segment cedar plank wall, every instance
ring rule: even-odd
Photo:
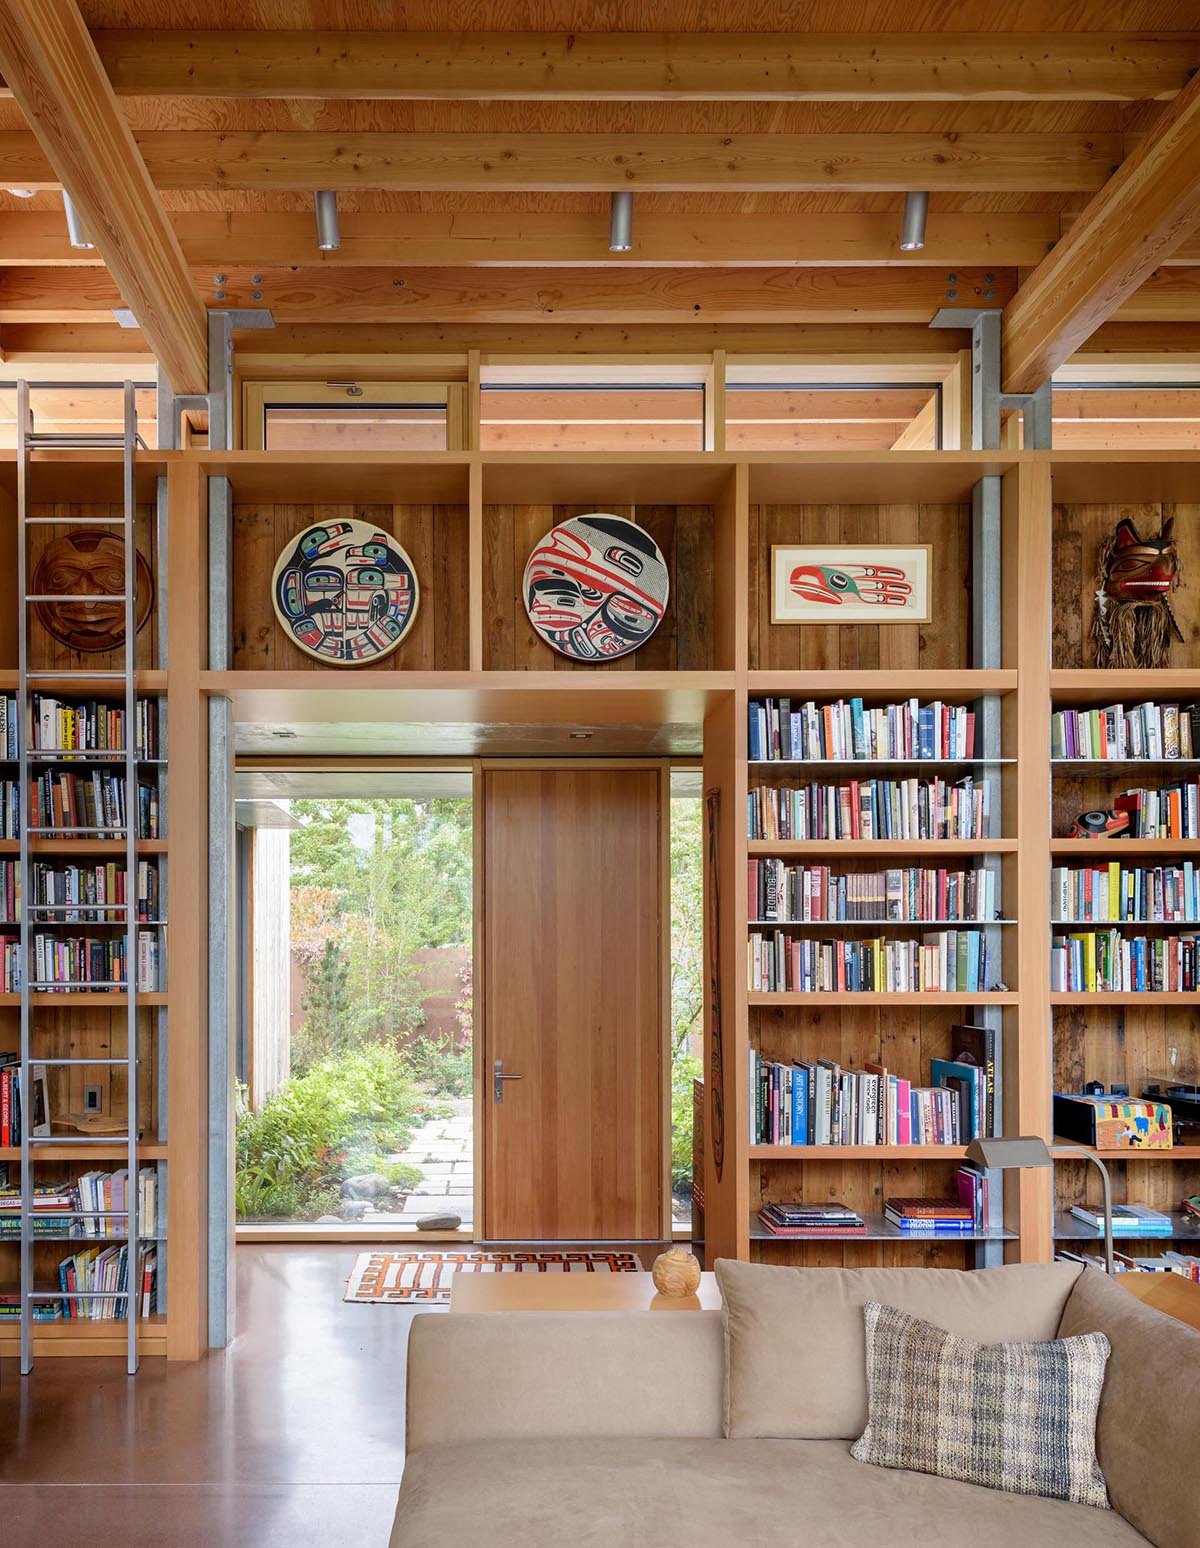
[[[466,505],[368,505],[234,504],[233,670],[329,670],[328,663],[315,660],[288,639],[276,621],[271,599],[271,578],[277,558],[287,542],[311,525],[324,520],[358,519],[373,523],[397,539],[414,564],[419,590],[417,617],[399,647],[381,660],[353,668],[357,671],[467,670],[469,666],[468,626],[468,509]]]
[[[1054,611],[1052,628],[1053,668],[1080,669],[1095,667],[1089,635],[1095,606],[1097,551],[1122,516],[1128,516],[1141,534],[1157,533],[1164,518],[1175,515],[1183,584],[1173,598],[1173,609],[1185,637],[1184,644],[1173,638],[1169,665],[1178,668],[1200,668],[1200,611],[1195,600],[1200,591],[1200,504],[1189,503],[1055,504],[1053,514]],[[1078,598],[1078,606],[1070,605],[1073,598]]]
[[[928,1084],[929,1059],[951,1056],[951,1024],[963,1019],[963,1008],[905,1007],[896,1003],[883,1009],[843,1006],[822,1008],[814,997],[813,1007],[751,1007],[750,1040],[767,1058],[792,1059],[800,1056],[799,1027],[804,1027],[803,1058],[812,1060],[828,1058],[855,1069],[874,1061],[918,1085]],[[750,1218],[753,1229],[761,1201],[801,1197],[812,1202],[832,1200],[862,1211],[879,1213],[886,1197],[935,1193],[956,1194],[954,1176],[959,1162],[809,1162],[799,1160],[751,1165]],[[969,1267],[971,1249],[955,1242],[810,1242],[779,1239],[765,1247],[752,1241],[751,1257],[769,1262],[848,1267],[910,1265]]]
[[[760,504],[749,507],[750,669],[776,670],[954,669],[970,667],[970,602],[971,572],[970,510],[964,505],[800,505]],[[922,625],[771,625],[770,549],[777,544],[862,544],[874,541],[893,544],[926,543],[931,545],[930,590],[932,619]]]
[[[30,607],[30,666],[49,670],[124,670],[123,651],[81,653],[70,649],[49,635],[40,624],[36,609]],[[75,522],[90,518],[122,518],[123,506],[118,503],[76,504],[41,504],[31,506],[30,514],[39,517],[57,516]],[[153,506],[141,503],[137,509],[137,545],[153,576],[159,574]],[[39,558],[50,543],[78,528],[33,526],[28,529],[29,578],[31,587]],[[143,670],[158,667],[156,631],[156,609],[152,606],[149,618],[137,635],[136,665]],[[12,667],[16,667],[16,614],[14,610]],[[120,529],[108,527],[101,529],[111,535]],[[8,552],[15,552],[15,531]],[[65,686],[61,696],[70,696]]]
[[[675,670],[695,671],[733,665],[714,661],[713,626],[715,576],[713,507],[706,505],[615,505],[610,502],[602,508],[636,522],[652,536],[665,556],[670,577],[670,593],[664,617],[650,639],[635,652],[603,666],[573,662],[550,648],[531,628],[520,588],[529,553],[553,526],[571,517],[595,512],[597,505],[485,505],[484,510],[483,598],[484,628],[484,665],[486,670],[627,671]]]

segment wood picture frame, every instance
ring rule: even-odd
[[[930,584],[932,544],[865,543],[861,544],[772,544],[770,552],[771,624],[908,624],[929,622],[931,618]],[[799,567],[808,570],[808,596],[795,593],[794,578]]]

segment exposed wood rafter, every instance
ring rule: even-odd
[[[1148,321],[1196,315],[1195,270],[1174,270],[1147,283],[1165,257],[1178,247],[1200,223],[1200,77],[1191,79],[1155,128],[1137,146],[1005,309],[1002,328],[1002,384],[1004,392],[1033,392],[1053,374],[1106,319],[1128,306],[1129,316]]]
[[[98,31],[96,44],[118,93],[181,96],[435,99],[666,100],[1133,100],[1171,97],[1200,63],[1200,45],[1194,37],[1121,34],[845,35],[662,33],[609,34],[219,31]]]
[[[120,304],[129,306],[177,392],[203,392],[207,383],[207,327],[205,313],[178,244],[74,0],[6,0],[0,8],[0,69],[57,176],[69,191],[110,272]]]
[[[271,189],[310,192],[313,188],[483,192],[632,190],[636,192],[902,191],[915,187],[946,191],[1093,192],[1102,186],[1123,153],[1122,135],[1113,133],[658,134],[338,133],[323,131],[151,131],[134,136],[153,182],[160,189]],[[35,188],[56,187],[58,178],[30,134],[0,132],[0,172],[6,183]]]

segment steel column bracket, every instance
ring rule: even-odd
[[[930,323],[931,328],[960,330],[970,327],[972,339],[972,450],[996,450],[1001,448],[1001,419],[1004,411],[1018,411],[1023,415],[1024,444],[1027,449],[1049,449],[1052,443],[1051,386],[1048,381],[1031,394],[1004,393],[1000,390],[1001,370],[1001,310],[994,308],[947,307],[939,310]]]

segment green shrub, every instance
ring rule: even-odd
[[[236,1201],[239,1218],[312,1218],[321,1213],[335,1213],[341,1184],[349,1176],[372,1170],[383,1172],[397,1186],[415,1180],[415,1169],[382,1161],[383,1156],[405,1147],[411,1137],[413,1121],[424,1117],[428,1106],[414,1081],[407,1059],[395,1045],[376,1043],[325,1058],[303,1074],[292,1078],[256,1112],[249,1109],[242,1089],[238,1101]]]
[[[462,1098],[471,1095],[473,1080],[473,1057],[469,1041],[463,1047],[457,1047],[449,1036],[436,1037],[429,1035],[414,1040],[406,1050],[414,1076],[421,1086],[432,1095],[453,1098]]]
[[[690,1191],[692,1179],[693,1121],[693,1080],[701,1075],[701,1061],[691,1053],[676,1053],[672,1066],[672,1189],[676,1192]]]

